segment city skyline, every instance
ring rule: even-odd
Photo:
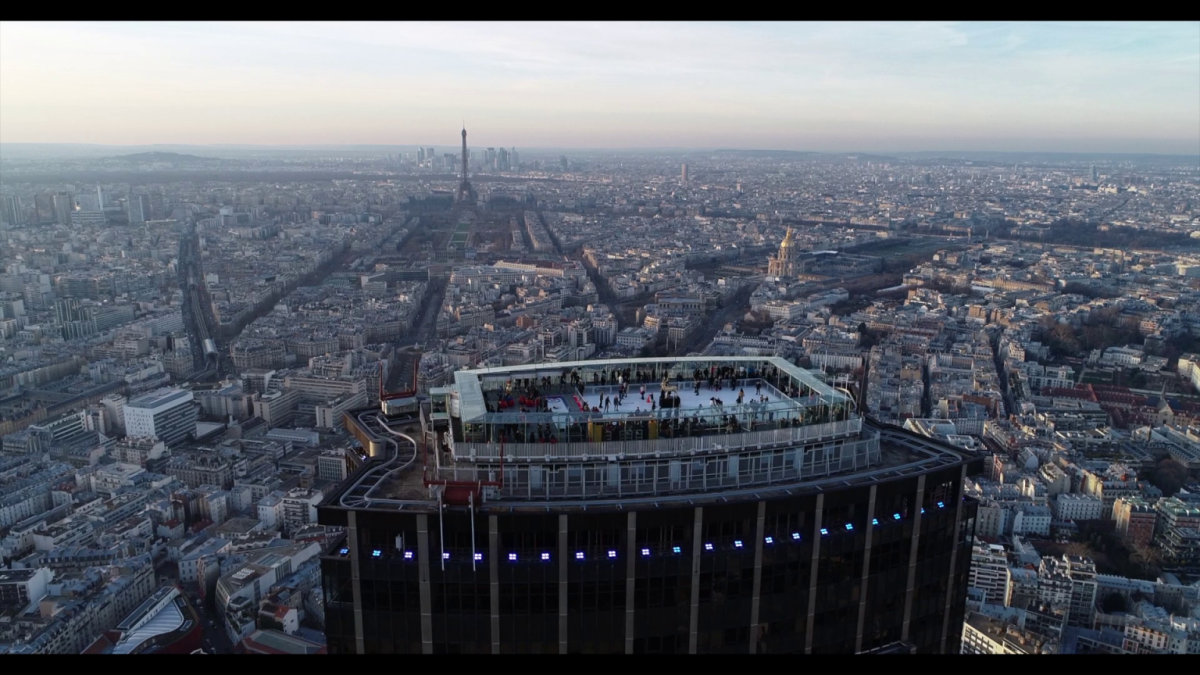
[[[833,152],[985,151],[1191,154],[1200,152],[1200,34],[1194,23],[986,23],[780,24],[714,23],[563,24],[303,23],[4,23],[0,25],[0,142],[129,145],[410,145],[448,138],[449,123],[464,118],[474,129],[471,145],[604,149],[731,148]]]
[[[1114,654],[1200,654],[1200,23],[581,24],[1,23],[0,47],[0,654]]]

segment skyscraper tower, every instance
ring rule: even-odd
[[[514,415],[485,405],[483,393],[510,377],[559,377],[564,370],[594,382],[603,371],[641,366],[634,360],[564,362],[458,371],[453,384],[432,394],[434,401],[454,401],[461,416],[435,422],[399,399],[397,404],[360,408],[342,416],[346,429],[372,452],[353,476],[331,491],[318,508],[319,523],[346,528],[347,539],[319,558],[327,621],[326,642],[330,654],[556,651],[560,653],[731,653],[758,654],[959,653],[979,501],[965,492],[969,479],[983,472],[983,458],[941,441],[864,418],[845,391],[778,356],[715,357],[714,367],[772,372],[771,380],[748,378],[744,386],[768,389],[780,419],[796,419],[790,439],[770,430],[746,432],[745,440],[685,459],[691,471],[660,482],[639,478],[634,463],[654,453],[686,456],[677,439],[652,437],[621,441],[625,455],[594,455],[573,474],[601,477],[591,483],[550,467],[566,464],[569,444],[499,441]],[[405,462],[411,451],[387,439],[410,425],[420,434],[442,434],[455,445],[455,456]],[[605,442],[601,423],[569,420],[559,427],[550,413],[531,413],[520,425],[553,427],[564,437]],[[822,462],[777,462],[771,472],[742,471],[737,483],[710,479],[735,463],[759,461],[766,451],[790,460],[828,451]],[[645,393],[663,375],[661,391],[696,367],[685,358],[659,358]],[[735,592],[718,565],[746,571]],[[529,475],[541,475],[544,496],[531,502]],[[596,578],[616,601],[592,602]],[[518,470],[505,460],[509,452],[524,459]],[[1091,612],[1095,581],[1090,595],[1078,606]],[[549,601],[523,603],[531,594]],[[420,480],[429,490],[411,489]],[[776,450],[757,449],[770,441]]]
[[[15,195],[10,195],[5,197],[4,205],[3,220],[11,225],[19,225],[24,224],[24,210],[19,198]]]
[[[681,170],[681,182],[685,184],[688,182],[688,164],[684,163]]]
[[[469,204],[475,203],[475,193],[468,179],[468,160],[467,135],[464,124],[462,131],[461,172],[461,180],[456,199],[456,203]]]
[[[146,195],[131,194],[128,203],[128,219],[131,224],[136,223],[144,223],[149,219],[150,207],[149,197]]]
[[[58,224],[71,225],[71,215],[74,210],[74,200],[72,195],[59,193],[53,196],[53,201],[55,217]]]

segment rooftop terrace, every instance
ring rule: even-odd
[[[372,447],[370,460],[328,502],[347,508],[436,510],[440,494],[452,485],[471,488],[478,510],[621,507],[638,503],[701,502],[834,489],[912,475],[965,461],[971,453],[893,427],[868,424],[854,411],[851,397],[779,357],[685,357],[672,359],[632,359],[559,363],[459,371],[454,386],[435,391],[429,407],[408,419],[390,418],[371,408],[346,416],[356,436]],[[519,396],[526,411],[508,412],[499,402]],[[616,413],[615,398],[623,384],[627,399]],[[468,503],[456,493],[450,502]],[[675,397],[680,403],[660,407]]]
[[[506,458],[578,458],[676,455],[692,451],[724,451],[857,434],[862,427],[849,396],[779,357],[686,357],[674,359],[633,359],[547,364],[457,372],[454,386],[434,392],[432,403],[433,418],[450,420],[450,432],[442,439],[456,462],[498,459],[501,445]]]
[[[850,403],[849,396],[825,383],[811,373],[779,357],[747,357],[704,357],[640,358],[548,363],[457,371],[452,389],[457,394],[458,414],[464,424],[481,423],[499,424],[522,422],[542,423],[629,419],[637,407],[633,394],[645,386],[656,395],[663,388],[684,397],[698,389],[679,410],[711,407],[706,404],[711,397],[722,398],[725,406],[732,406],[739,392],[760,383],[768,390],[753,397],[768,396],[759,411],[781,417],[801,414],[805,408]],[[521,405],[520,399],[532,393],[531,388],[543,397],[557,396],[567,400],[567,410],[544,408],[534,405]],[[629,404],[607,409],[597,405],[600,391],[610,398],[621,382],[627,383]],[[509,396],[514,398],[512,406],[501,405]],[[586,412],[578,403],[588,402]],[[645,417],[651,418],[648,402]]]

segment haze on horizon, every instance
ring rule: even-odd
[[[114,145],[453,145],[465,118],[471,146],[593,148],[750,148],[833,152],[984,151],[1200,154],[1200,23],[48,23],[0,22],[0,143],[80,143]]]

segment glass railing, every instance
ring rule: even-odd
[[[560,458],[589,459],[613,456],[664,456],[704,452],[713,453],[726,453],[749,448],[753,449],[785,445],[798,446],[821,440],[833,439],[859,433],[862,428],[862,418],[853,418],[848,420],[768,430],[686,437],[633,440],[616,440],[599,442],[503,443],[504,458]],[[499,460],[502,445],[497,443],[458,442],[453,444],[453,455],[456,461],[480,461]]]
[[[608,464],[604,455],[593,456],[603,464],[579,462],[580,458],[555,467],[519,462],[504,467],[504,485],[498,497],[505,500],[620,499],[653,496],[679,495],[793,484],[831,475],[872,470],[880,461],[879,432],[869,431],[865,436],[847,439],[806,451],[799,448],[746,449],[734,454],[703,454],[669,457],[625,457],[625,462]],[[463,481],[496,480],[499,476],[496,464],[484,468],[463,464],[439,470],[439,478]]]

